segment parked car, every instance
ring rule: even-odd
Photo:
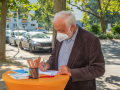
[[[19,30],[17,29],[21,30],[25,30],[24,29],[23,27],[19,27],[17,28],[16,26],[15,30]]]
[[[11,34],[12,30],[11,30],[7,28],[6,29],[6,43],[9,43],[9,38]]]
[[[47,30],[43,29],[37,29],[37,31],[45,33],[47,33]]]
[[[18,30],[13,30],[15,31],[12,31],[10,36],[9,39],[9,43],[10,45],[13,44],[16,46],[18,45],[18,35],[19,35],[19,40],[19,42],[23,34],[27,32],[28,31],[23,30],[19,30],[19,34],[18,33]]]
[[[28,32],[24,34],[20,41],[20,48],[23,49],[27,49],[31,52],[36,51],[46,51],[51,52],[52,50],[52,40],[49,38],[51,37],[49,37],[43,33],[41,32]]]

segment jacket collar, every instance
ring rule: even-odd
[[[73,47],[70,55],[69,58],[67,66],[70,67],[74,61],[77,54],[79,50],[82,43],[82,31],[83,31],[78,25],[78,31],[75,41],[73,45]]]

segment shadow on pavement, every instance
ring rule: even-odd
[[[96,81],[97,90],[120,90],[120,77],[116,76],[105,77],[103,76],[97,79]],[[101,79],[104,79],[104,80],[101,80]],[[112,87],[112,88],[111,87]],[[114,87],[114,88],[113,87]],[[112,89],[113,88],[113,89]]]
[[[113,65],[120,65],[120,42],[118,42],[114,40],[109,40],[110,43],[106,44],[107,43],[102,44],[102,52],[103,52],[106,64]]]
[[[116,76],[112,76],[108,77],[104,80],[107,82],[111,84],[113,84],[119,87],[120,87],[120,77]]]
[[[8,71],[13,70],[27,68],[27,66],[25,65],[23,65],[19,62],[14,61],[10,60],[8,61],[0,61],[0,90],[7,90],[7,88],[2,78],[2,74]]]

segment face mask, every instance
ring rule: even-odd
[[[63,40],[65,40],[69,38],[67,34],[64,34],[64,33],[57,33],[57,37],[56,37],[59,42],[62,42]],[[67,33],[70,31],[70,27]],[[71,27],[71,26],[70,26]]]
[[[57,33],[57,37],[56,37],[59,42],[63,42],[61,41],[68,39],[68,35],[66,34],[61,33]]]

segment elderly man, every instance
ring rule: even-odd
[[[58,74],[62,75],[65,74],[70,76],[70,79],[67,84],[65,88],[65,90],[96,90],[96,86],[95,79],[96,78],[103,75],[105,71],[105,65],[103,55],[101,50],[101,46],[98,38],[89,32],[81,28],[77,25],[76,24],[75,16],[70,12],[68,11],[61,11],[57,13],[56,13],[54,17],[54,28],[57,32],[56,39],[55,38],[54,48],[49,59],[45,64],[45,68],[43,68],[43,62],[41,62],[40,67],[40,68],[42,71],[46,71],[48,69],[54,70],[58,70]]]

